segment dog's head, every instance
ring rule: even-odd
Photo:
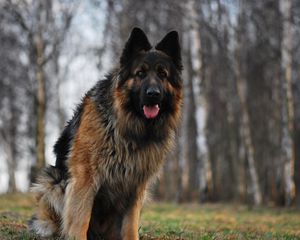
[[[117,82],[117,86],[118,100],[123,110],[128,115],[135,118],[134,122],[137,126],[142,125],[152,126],[157,125],[161,126],[173,117],[178,118],[182,95],[182,83],[181,74],[182,68],[180,47],[178,33],[175,31],[170,32],[154,47],[151,46],[145,33],[140,28],[134,28],[125,46],[120,59],[120,67],[119,78]]]

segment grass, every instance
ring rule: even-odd
[[[166,204],[155,204],[146,207],[142,216],[142,226],[141,231],[144,236],[152,236],[148,239],[158,239],[164,237],[167,239],[254,239],[300,239],[300,212],[290,210],[278,209],[262,208],[254,210],[250,210],[246,207],[220,204],[214,205],[186,205]]]
[[[300,239],[300,212],[294,209],[262,208],[251,210],[244,206],[220,204],[208,204],[202,205],[192,204],[180,205],[165,203],[151,203],[143,209],[140,231],[141,240],[184,239],[210,240],[227,239],[284,239],[289,240]],[[26,222],[30,217],[34,210],[34,201],[30,195],[4,195],[0,196],[0,240],[23,239],[21,240],[38,239],[37,237],[32,235],[27,232]]]

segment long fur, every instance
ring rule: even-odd
[[[38,207],[36,215],[30,220],[29,229],[39,235],[44,237],[56,235],[67,238],[84,239],[99,239],[103,237],[107,239],[138,239],[138,222],[141,208],[151,179],[155,178],[166,155],[172,148],[179,119],[182,102],[181,65],[180,50],[177,33],[171,32],[158,44],[159,50],[150,50],[150,44],[141,29],[134,29],[126,45],[120,61],[120,67],[115,70],[103,80],[98,82],[85,96],[75,112],[74,116],[68,123],[54,147],[57,158],[55,166],[50,166],[46,168],[37,180],[32,189],[36,196]],[[146,119],[139,107],[143,101],[150,101],[143,94],[143,88],[148,86],[147,80],[141,81],[132,74],[144,61],[153,66],[158,62],[162,62],[168,71],[168,79],[151,81],[158,85],[163,91],[159,102],[161,109],[160,115],[155,119]],[[172,56],[167,54],[172,50]]]

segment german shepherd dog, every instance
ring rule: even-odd
[[[151,46],[144,32],[138,28],[134,27],[121,55],[119,67],[89,90],[78,107],[73,117],[68,123],[54,147],[56,158],[56,166],[48,166],[38,178],[32,189],[36,196],[38,205],[37,212],[29,222],[29,230],[43,237],[55,236],[67,239],[119,239],[134,240],[139,238],[138,233],[140,213],[148,186],[157,173],[166,155],[172,146],[180,117],[182,101],[181,57],[178,33],[174,31],[168,33],[155,47]]]

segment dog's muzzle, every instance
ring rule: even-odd
[[[144,100],[145,104],[143,106],[143,110],[144,114],[147,119],[152,119],[156,118],[159,114],[160,109],[159,104],[161,101],[162,95],[161,91],[158,86],[154,85],[152,85],[145,89]]]

